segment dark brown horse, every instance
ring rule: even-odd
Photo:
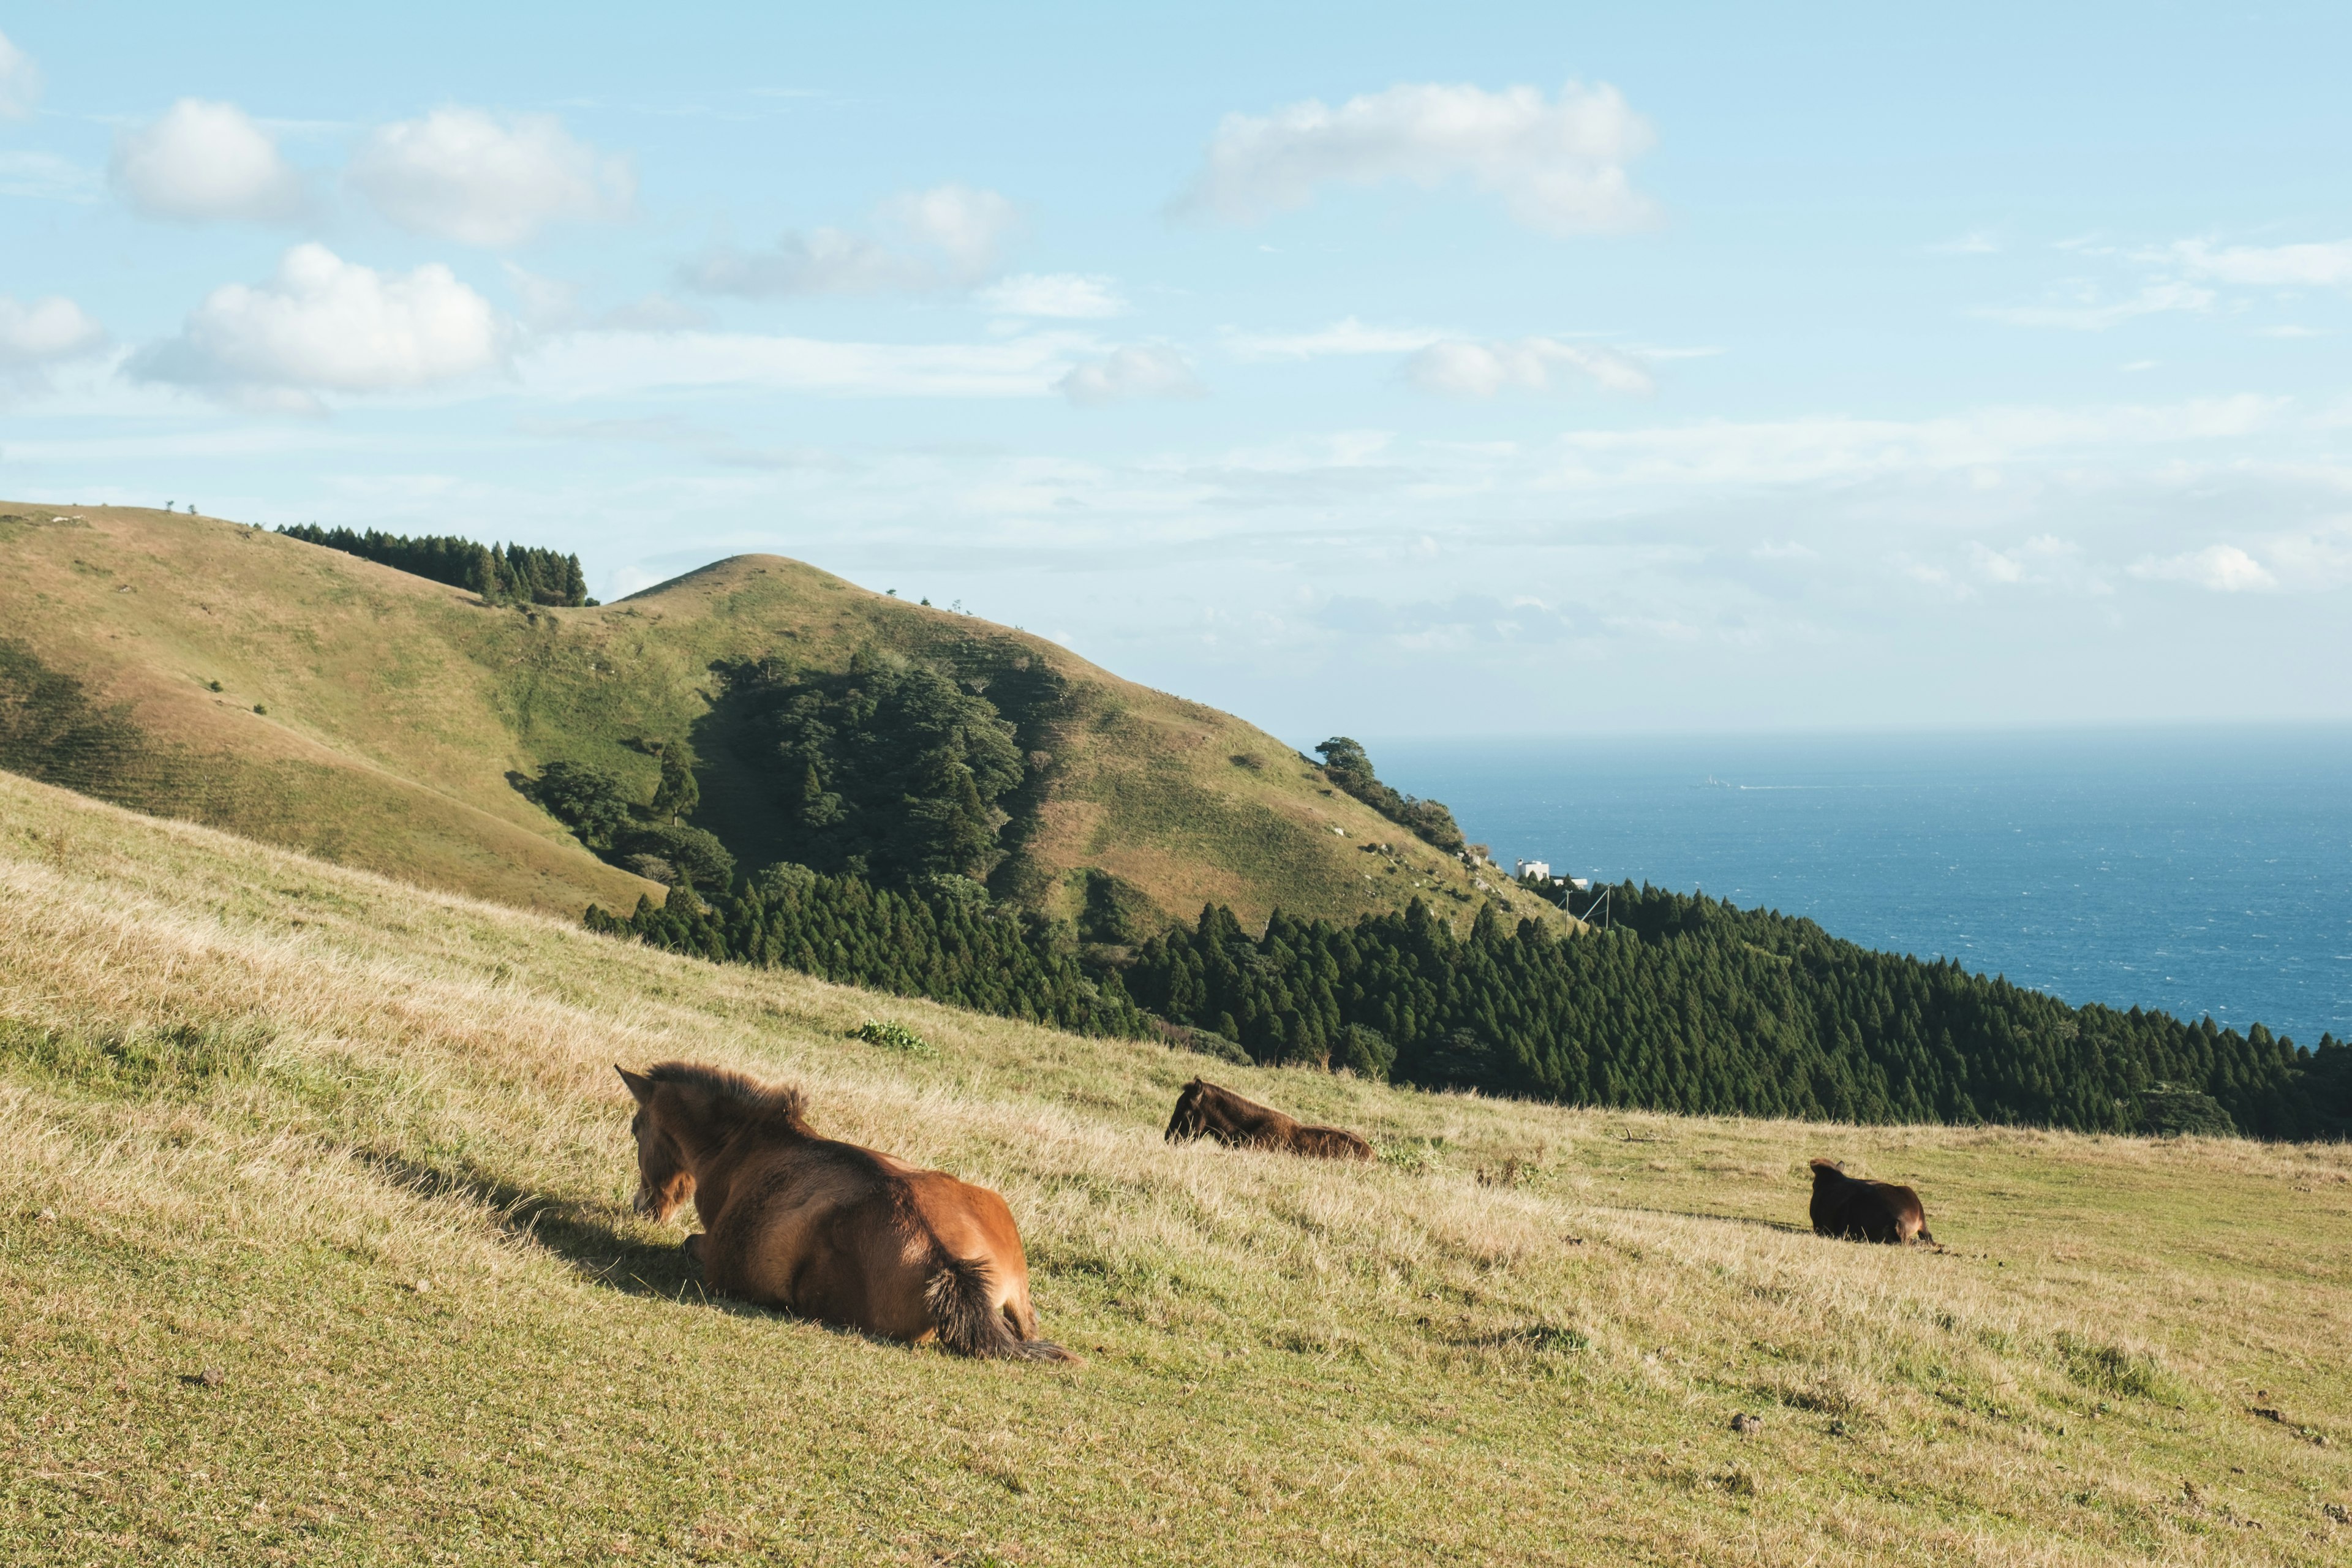
[[[879,1336],[917,1342],[933,1339],[971,1356],[1073,1361],[1059,1346],[1039,1340],[1023,1247],[1010,1211],[999,1194],[854,1144],[818,1138],[808,1126],[802,1092],[716,1068],[671,1061],[638,1073],[615,1067],[638,1105],[633,1122],[641,1181],[635,1205],[640,1213],[665,1223],[691,1198],[706,1228],[685,1244],[713,1289]]]
[[[1168,1142],[1208,1136],[1228,1146],[1262,1148],[1318,1158],[1371,1160],[1374,1151],[1363,1138],[1341,1129],[1302,1124],[1287,1115],[1243,1098],[1197,1077],[1184,1087],[1164,1135]]]
[[[1814,1184],[1809,1214],[1817,1235],[1892,1244],[1907,1243],[1915,1239],[1932,1245],[1935,1239],[1926,1228],[1923,1207],[1916,1193],[1909,1186],[1850,1177],[1832,1162],[1817,1158],[1811,1162]]]

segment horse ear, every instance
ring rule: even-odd
[[[637,1103],[642,1106],[649,1101],[656,1090],[656,1084],[649,1077],[621,1067],[616,1062],[615,1069]]]

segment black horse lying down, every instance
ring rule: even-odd
[[[1833,1162],[1816,1158],[1811,1162],[1814,1182],[1810,1215],[1817,1235],[1892,1244],[1907,1243],[1915,1239],[1932,1245],[1935,1240],[1927,1229],[1920,1198],[1911,1187],[1847,1176]]]

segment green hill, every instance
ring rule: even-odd
[[[1546,906],[1423,843],[1340,790],[1288,746],[1232,716],[1119,679],[1040,637],[887,597],[781,556],[737,556],[605,607],[490,606],[470,593],[303,542],[226,522],[145,510],[0,504],[0,765],[150,813],[186,817],[358,867],[501,901],[576,915],[592,902],[625,910],[656,887],[594,856],[518,787],[556,761],[601,769],[646,801],[660,778],[660,752],[691,748],[701,800],[690,821],[718,835],[745,871],[794,854],[785,777],[742,742],[757,715],[732,672],[762,665],[809,679],[844,673],[857,657],[917,665],[988,700],[1014,728],[1022,779],[1003,801],[991,888],[1041,911],[1074,917],[1108,888],[1147,926],[1219,902],[1258,922],[1277,907],[1338,920],[1402,905],[1417,890],[1463,923],[1487,900],[1557,922]]]
[[[1973,1128],[1862,1128],[1563,1108],[1407,1091],[1315,1071],[1217,1068],[1241,1091],[1369,1134],[1382,1158],[1360,1167],[1162,1142],[1159,1129],[1199,1057],[855,992],[788,972],[708,964],[0,775],[0,1561],[17,1564],[565,1563],[2322,1564],[2352,1552],[2352,1149]],[[820,1127],[1002,1190],[1022,1227],[1045,1329],[1087,1359],[1067,1370],[973,1363],[705,1299],[667,1228],[635,1216],[628,1103],[611,1064],[688,1055],[800,1082]],[[1916,1185],[1943,1250],[1824,1241],[1802,1228],[1811,1155]],[[931,1050],[915,1054],[853,1037],[869,1020],[915,1032]]]

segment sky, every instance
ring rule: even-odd
[[[463,535],[575,550],[608,600],[729,554],[766,551],[1051,637],[1124,676],[1230,709],[1293,740],[2352,721],[2352,12],[2326,5],[1640,6],[464,6],[0,5],[0,497],[200,508],[208,516]]]

